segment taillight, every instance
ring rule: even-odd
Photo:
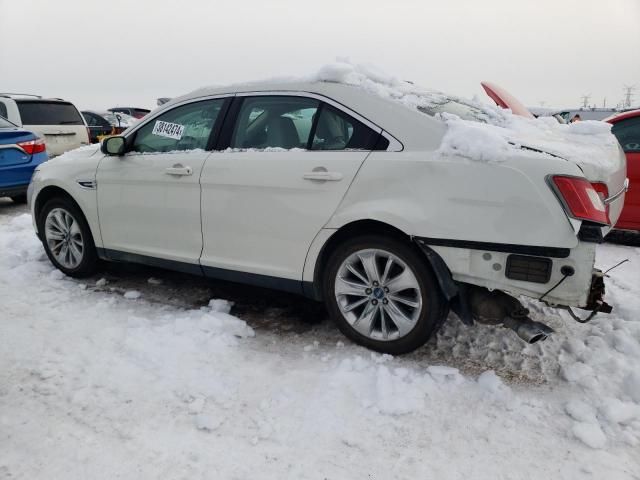
[[[553,184],[563,203],[568,215],[576,219],[589,221],[605,225],[610,225],[608,210],[595,186],[590,183],[585,179],[580,177],[560,176],[552,176]],[[604,186],[605,192],[599,187],[600,193],[604,193],[606,199],[606,185],[602,184],[596,184]]]
[[[607,184],[598,182],[599,183],[591,183],[591,184],[594,189],[598,194],[603,202],[609,195]]]
[[[23,142],[18,142],[17,145],[23,149],[27,154],[31,155],[39,153],[45,152],[46,148],[45,143],[43,139],[37,138],[39,139]]]

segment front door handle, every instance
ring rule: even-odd
[[[343,179],[343,174],[339,172],[319,171],[308,172],[303,174],[303,178],[306,180],[319,181],[339,181]]]
[[[187,166],[186,167],[180,164],[176,164],[171,167],[169,167],[165,169],[165,173],[169,175],[182,176],[188,176],[193,174],[193,171],[191,167]]]

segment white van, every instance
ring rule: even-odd
[[[34,95],[0,93],[0,115],[17,125],[34,132],[45,140],[46,148],[51,158],[84,145],[89,145],[89,135],[86,123],[79,111],[72,103],[59,99],[49,99]]]

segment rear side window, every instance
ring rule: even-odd
[[[16,101],[23,125],[84,125],[84,121],[79,113],[71,103],[63,102],[37,101]]]
[[[612,128],[612,132],[617,138],[624,151],[628,153],[635,153],[640,152],[640,117],[636,117],[617,122]]]
[[[3,102],[0,101],[0,116],[7,118],[8,116],[8,114],[6,106]]]
[[[319,114],[315,128],[313,139],[311,146],[311,150],[373,150],[376,146],[378,140],[379,134],[357,120],[331,106],[324,104]]]
[[[294,96],[261,96],[244,98],[237,119],[230,145],[230,148],[249,149],[281,148],[286,149],[299,148],[303,149],[307,147],[314,117],[319,105],[318,100]]]

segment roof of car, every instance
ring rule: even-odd
[[[616,114],[605,119],[603,120],[609,123],[616,123],[627,118],[640,117],[640,109],[635,109],[637,110],[631,110]]]
[[[444,123],[390,98],[386,98],[369,91],[361,87],[342,83],[325,81],[275,81],[241,83],[225,86],[204,87],[182,96],[174,98],[159,107],[151,114],[154,115],[185,101],[217,95],[259,92],[292,92],[311,93],[323,96],[345,106],[384,130],[396,138],[401,140],[405,148],[418,147],[437,148],[442,133],[445,129]],[[431,133],[426,135],[427,130]]]

